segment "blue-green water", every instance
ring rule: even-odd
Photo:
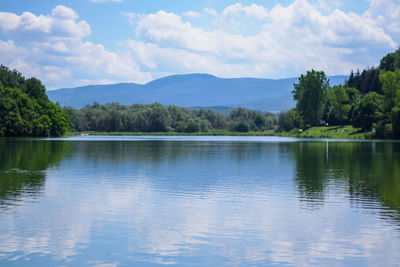
[[[170,264],[185,266],[307,265],[387,266],[400,264],[400,142],[367,142],[313,140],[267,137],[74,137],[61,139],[0,139],[0,266],[151,266]]]

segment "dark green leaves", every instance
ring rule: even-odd
[[[294,85],[294,90],[292,91],[294,99],[297,100],[296,108],[298,112],[303,120],[305,125],[315,126],[319,125],[320,120],[322,117],[325,104],[326,100],[327,91],[329,87],[329,81],[324,73],[325,72],[312,70],[313,71],[308,71],[306,75],[302,75],[299,79],[299,83]]]
[[[44,87],[39,80],[33,78],[26,80],[16,71],[11,71],[7,68],[1,65],[0,70],[0,80],[2,85],[0,85],[0,136],[60,136],[65,134],[69,129],[69,117],[64,113],[60,107],[48,100]]]

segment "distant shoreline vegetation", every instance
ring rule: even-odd
[[[146,104],[135,104],[130,106],[122,105],[118,103],[105,104],[103,105],[96,103],[92,105],[87,105],[81,109],[75,109],[71,107],[63,107],[64,112],[69,115],[72,123],[71,127],[72,131],[79,132],[131,132],[154,133],[165,132],[184,133],[188,134],[193,133],[218,133],[222,134],[228,132],[246,133],[251,132],[257,133],[277,128],[277,119],[275,114],[268,112],[264,114],[258,111],[241,108],[236,108],[230,111],[228,115],[223,115],[209,109],[205,110],[201,109],[197,110],[193,110],[172,105],[164,106],[160,103]]]
[[[400,49],[383,57],[378,68],[372,67],[362,71],[352,72],[345,84],[331,87],[324,72],[312,70],[301,76],[294,85],[293,96],[297,102],[295,108],[277,114],[246,109],[241,107],[233,109],[226,116],[209,109],[188,109],[173,105],[165,106],[159,103],[124,105],[117,103],[87,105],[80,109],[69,107],[61,107],[49,101],[44,86],[35,78],[26,79],[16,70],[11,71],[5,66],[0,67],[0,136],[61,136],[68,133],[111,134],[161,135],[270,135],[318,138],[322,137],[331,138],[400,138]]]

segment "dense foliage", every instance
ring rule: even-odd
[[[313,70],[308,72],[299,78],[299,83],[294,85],[293,95],[297,103],[296,108],[285,112],[281,112],[278,117],[278,129],[282,131],[288,131],[297,128],[307,128],[311,126],[316,126],[324,124],[333,125],[342,125],[349,124],[363,131],[373,131],[376,137],[395,138],[400,138],[400,48],[398,50],[383,57],[378,68],[372,67],[361,71],[351,72],[349,78],[344,85],[329,87],[329,82],[324,73]]]
[[[242,108],[238,108],[231,110],[228,116],[217,113],[209,109],[192,110],[184,108],[177,107],[173,105],[168,106],[164,106],[158,103],[148,104],[136,104],[129,106],[114,103],[101,105],[95,102],[93,105],[87,105],[80,110],[70,107],[65,107],[64,112],[70,116],[72,131],[129,132],[184,132],[188,133],[201,132],[206,132],[216,129],[240,132],[259,131],[273,129],[277,122],[274,114],[270,113],[263,114],[259,111],[249,110]]]
[[[318,125],[323,113],[327,92],[329,86],[329,82],[324,72],[312,70],[305,75],[301,75],[299,79],[299,83],[294,85],[293,96],[295,100],[297,100],[296,110],[302,118],[305,125],[315,126]]]
[[[12,71],[4,66],[0,66],[0,136],[60,136],[66,133],[69,128],[69,117],[63,112],[61,108],[50,101],[47,96],[45,88],[40,81],[34,78],[26,79],[17,71]]]

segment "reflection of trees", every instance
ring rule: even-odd
[[[328,185],[332,183],[336,184],[340,184],[347,187],[352,200],[359,201],[374,201],[378,200],[383,206],[388,208],[397,213],[397,217],[400,213],[400,143],[382,142],[299,142],[290,144],[296,158],[296,180],[299,188],[299,192],[306,201],[323,201]]]
[[[8,199],[16,200],[23,195],[38,195],[45,182],[45,170],[52,165],[59,163],[63,156],[64,151],[67,149],[67,143],[60,141],[46,141],[34,140],[12,139],[0,139],[0,207]]]
[[[287,170],[287,160],[279,158],[280,151],[275,143],[224,142],[190,141],[148,140],[144,141],[109,141],[73,142],[74,157],[80,160],[75,163],[87,166],[94,166],[106,172],[110,169],[121,170],[120,176],[129,175],[133,177],[146,177],[158,185],[167,188],[172,191],[181,190],[193,192],[204,193],[217,186],[225,186],[240,185],[240,187],[251,186],[263,187],[268,184],[268,177],[276,173],[281,173]]]
[[[91,161],[95,160],[121,163],[125,161],[137,161],[143,163],[149,162],[153,163],[181,161],[188,158],[193,157],[197,159],[206,159],[210,157],[217,159],[222,159],[218,156],[230,157],[230,160],[240,161],[258,158],[265,149],[266,144],[252,143],[227,142],[221,143],[209,142],[163,141],[155,140],[153,141],[145,140],[147,141],[110,141],[74,142],[74,150],[79,156]]]
[[[301,197],[310,203],[316,201],[322,200],[323,198],[326,180],[325,178],[324,171],[326,167],[326,151],[321,147],[321,143],[313,142],[297,142],[292,144],[296,155],[296,180],[298,184]]]

